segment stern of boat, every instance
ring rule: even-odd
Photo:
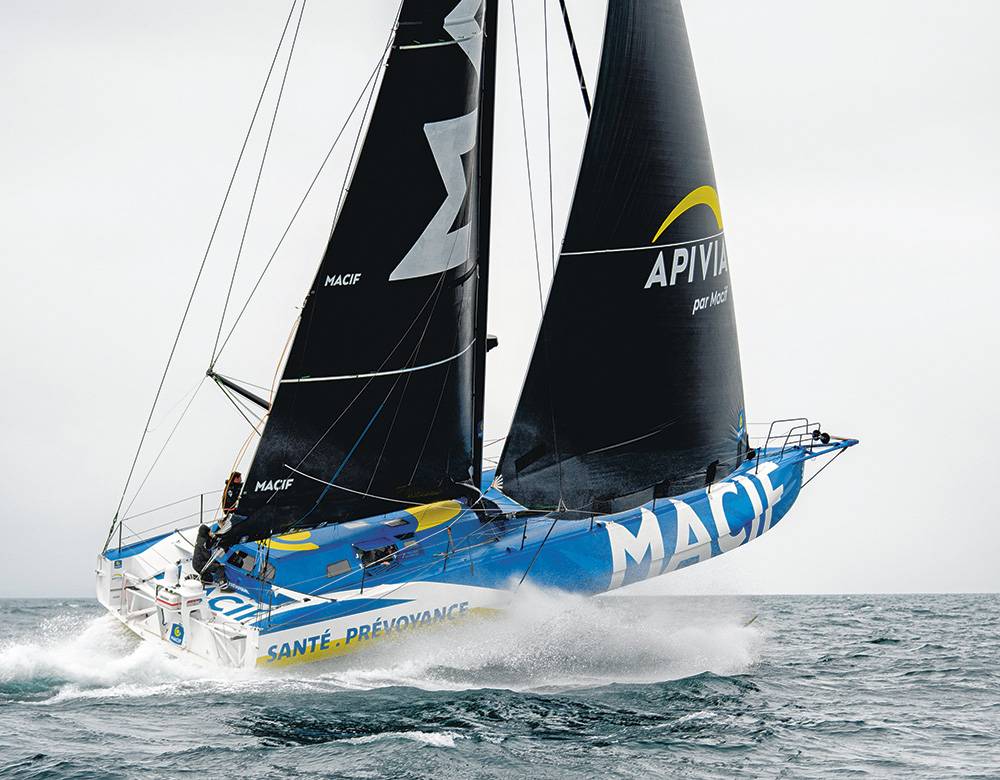
[[[257,654],[257,631],[251,624],[260,606],[241,594],[223,592],[212,584],[206,589],[191,566],[193,544],[185,536],[194,537],[194,532],[176,532],[125,547],[107,550],[98,556],[96,570],[97,600],[129,629],[144,639],[158,639],[170,654],[210,665],[229,667],[253,667]]]

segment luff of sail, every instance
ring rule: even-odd
[[[247,479],[238,514],[247,516],[229,532],[230,539],[260,539],[287,528],[342,521],[475,492],[472,479],[474,326],[477,289],[477,139],[482,36],[482,0],[413,0],[403,3],[391,54],[347,196],[306,302],[272,408]]]
[[[498,470],[505,493],[528,507],[616,511],[637,506],[657,496],[676,495],[723,477],[742,461],[745,435],[743,391],[727,255],[706,129],[682,12],[676,0],[612,0],[609,5],[598,85],[583,160],[559,262],[528,371]]]

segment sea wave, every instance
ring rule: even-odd
[[[683,600],[647,598],[585,598],[552,591],[523,588],[509,612],[495,618],[464,621],[438,630],[375,642],[363,652],[335,660],[265,672],[211,669],[168,655],[157,643],[139,640],[111,616],[67,611],[42,623],[35,631],[0,646],[0,700],[59,701],[75,698],[138,698],[165,693],[182,694],[187,686],[200,692],[263,689],[275,691],[363,691],[395,686],[456,691],[491,687],[524,692],[570,690],[619,683],[644,683],[679,679],[706,672],[724,675],[743,674],[759,660],[767,634],[757,626],[747,626],[747,608],[739,601],[706,614]]]
[[[621,594],[587,600],[544,591],[523,591],[511,613],[494,620],[468,621],[375,644],[357,655],[285,669],[241,671],[208,669],[166,655],[158,645],[132,637],[93,602],[0,603],[0,777],[12,780],[204,776],[245,780],[400,777],[440,780],[544,775],[553,778],[662,776],[696,780],[788,776],[817,780],[855,774],[937,780],[997,776],[997,596],[651,597]]]
[[[319,666],[311,673],[316,680],[354,691],[400,685],[428,690],[464,690],[480,688],[498,688],[525,692],[581,689],[616,683],[643,683],[678,679],[707,672],[725,675],[744,673],[758,661],[767,635],[761,629],[747,625],[747,612],[743,603],[708,615],[680,607],[682,602],[659,599],[589,599],[556,592],[533,589],[519,593],[512,610],[501,617],[485,620],[469,620],[438,631],[412,635],[374,645],[362,654],[341,659],[336,666]]]

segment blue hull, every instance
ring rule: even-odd
[[[194,592],[185,553],[194,532],[181,532],[103,556],[98,590],[109,609],[138,633],[162,637],[172,652],[188,653],[206,662],[245,666],[287,665],[353,652],[380,640],[425,628],[442,627],[470,616],[506,609],[521,583],[583,594],[600,593],[689,566],[742,546],[774,527],[788,511],[801,491],[805,461],[854,445],[855,441],[839,441],[817,449],[806,446],[766,452],[712,486],[622,512],[583,520],[528,512],[491,486],[484,495],[493,504],[488,512],[471,510],[461,501],[447,501],[356,521],[285,534],[266,541],[236,544],[224,563],[233,591]]]

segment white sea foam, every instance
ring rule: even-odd
[[[49,696],[42,699],[49,703],[75,698],[119,697],[136,698],[176,688],[177,684],[213,676],[218,681],[218,674],[189,662],[170,657],[154,643],[141,641],[109,615],[95,617],[66,613],[39,625],[38,630],[0,647],[0,683],[32,683],[41,691],[47,689]]]
[[[343,740],[345,742],[352,744],[366,744],[385,741],[391,739],[404,739],[435,747],[454,748],[456,739],[463,738],[463,735],[452,732],[433,732],[414,731],[410,732],[388,732]]]
[[[356,655],[341,659],[336,666],[317,667],[318,677],[335,687],[362,689],[402,685],[434,690],[459,690],[481,687],[497,687],[515,690],[569,689],[614,683],[644,683],[682,678],[706,672],[729,675],[746,672],[759,658],[766,637],[758,627],[745,625],[752,615],[747,604],[737,599],[630,597],[589,598],[550,591],[522,588],[509,613],[492,620],[473,620],[376,644]]]
[[[49,693],[40,700],[56,702],[74,698],[132,698],[169,693],[247,690],[252,688],[314,691],[367,690],[391,686],[409,686],[430,690],[461,690],[490,687],[524,691],[580,688],[615,683],[646,683],[687,677],[707,671],[723,675],[744,673],[758,660],[767,638],[757,626],[746,627],[749,606],[738,599],[616,596],[593,598],[523,587],[507,613],[494,619],[473,619],[376,643],[359,653],[326,662],[268,672],[210,669],[169,655],[155,643],[138,640],[112,617],[66,613],[39,626],[38,630],[0,648],[0,683],[33,683]]]

